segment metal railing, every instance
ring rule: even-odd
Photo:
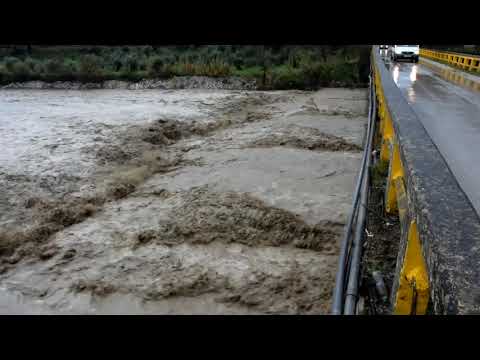
[[[342,241],[333,299],[332,310],[332,315],[355,315],[357,306],[360,269],[368,199],[369,177],[373,139],[373,135],[375,131],[375,116],[376,112],[375,91],[373,84],[372,78],[370,78],[369,97],[369,111],[366,138],[360,171],[357,180],[352,207],[349,216]]]

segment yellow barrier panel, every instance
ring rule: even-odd
[[[480,72],[480,57],[476,56],[468,55],[456,54],[445,52],[438,51],[427,49],[420,49],[420,55],[425,57],[444,62],[462,69],[474,72]]]
[[[394,213],[398,211],[398,201],[397,194],[396,181],[404,178],[403,168],[401,163],[398,144],[396,143],[392,143],[391,148],[392,149],[391,154],[389,161],[389,170],[387,182],[385,201],[385,208],[388,213]]]
[[[423,256],[417,228],[416,222],[412,221],[409,228],[407,242],[407,246],[402,268],[399,279],[400,279],[399,287],[397,291],[397,296],[394,313],[398,315],[416,315],[425,314],[427,309],[429,297],[429,291],[428,274]]]

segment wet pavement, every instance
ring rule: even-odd
[[[392,63],[386,58],[386,64],[390,71],[395,82],[408,102],[416,113],[453,173],[462,189],[470,200],[477,213],[480,214],[480,188],[478,180],[480,176],[480,158],[477,153],[480,148],[480,89],[478,85],[480,78],[475,82],[471,75],[464,75],[453,69],[449,69],[445,66],[438,66],[430,61],[421,59],[419,65],[403,61]]]

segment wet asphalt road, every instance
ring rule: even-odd
[[[427,131],[446,161],[461,187],[470,200],[478,215],[480,215],[480,94],[478,83],[472,85],[472,81],[460,81],[456,72],[436,67],[429,64],[415,64],[403,61],[389,64],[389,59],[385,60],[394,80],[413,109],[418,115]],[[455,82],[451,81],[455,76]]]

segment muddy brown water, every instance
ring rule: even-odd
[[[0,135],[2,139],[0,158],[0,313],[150,314],[322,314],[328,312],[336,267],[339,238],[349,209],[356,176],[360,163],[368,94],[364,90],[326,89],[316,92],[286,91],[270,92],[210,90],[118,90],[0,90]]]

